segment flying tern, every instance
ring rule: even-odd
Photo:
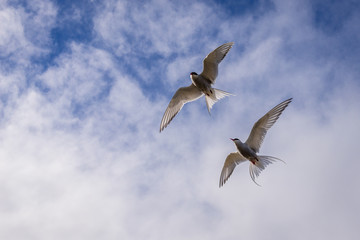
[[[218,64],[222,61],[229,51],[233,45],[233,41],[222,45],[217,48],[213,51],[207,55],[203,61],[203,70],[201,74],[197,74],[196,72],[191,72],[190,76],[192,83],[190,86],[184,87],[179,88],[175,93],[170,102],[165,112],[161,121],[160,128],[160,132],[165,128],[182,108],[186,103],[197,100],[204,95],[209,113],[213,105],[219,100],[227,96],[234,95],[229,93],[212,87],[218,75]]]
[[[237,151],[229,154],[226,159],[220,175],[219,187],[223,186],[229,178],[237,165],[248,160],[250,162],[249,169],[250,175],[253,181],[258,185],[259,185],[255,180],[266,166],[276,161],[283,161],[275,157],[270,156],[258,155],[256,154],[258,153],[265,136],[267,132],[273,125],[279,117],[284,110],[289,104],[293,100],[291,98],[284,101],[273,108],[255,123],[248,138],[244,144],[239,138],[230,139],[236,144]]]

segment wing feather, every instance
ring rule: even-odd
[[[203,72],[200,74],[203,76],[207,79],[211,81],[212,84],[215,83],[216,78],[218,74],[218,65],[224,58],[227,54],[231,48],[233,46],[234,42],[230,42],[222,45],[217,48],[213,51],[207,55],[203,61]]]
[[[256,152],[259,152],[259,150],[266,134],[268,130],[272,127],[286,107],[287,107],[292,100],[292,98],[291,98],[284,101],[276,106],[267,113],[255,123],[248,138],[245,143],[250,147]]]
[[[203,94],[195,85],[191,84],[190,86],[186,87],[179,88],[175,93],[168,106],[165,112],[161,121],[160,128],[160,132],[163,131],[172,120],[182,108],[185,104],[189,102],[194,101],[201,97]]]
[[[246,158],[242,156],[239,152],[233,152],[228,155],[224,163],[224,165],[221,172],[219,184],[219,187],[223,186],[229,178],[237,165],[247,160]]]

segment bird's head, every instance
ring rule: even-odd
[[[230,140],[231,140],[235,143],[241,143],[241,141],[237,138],[230,138]]]
[[[199,75],[195,72],[191,72],[190,74],[190,78],[194,78],[192,77],[197,76]]]

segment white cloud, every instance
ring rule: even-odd
[[[145,3],[141,6],[131,2],[120,2],[108,3],[104,12],[95,19],[95,29],[104,40],[116,49],[121,50],[116,54],[121,55],[130,53],[153,54],[161,54],[166,56],[174,52],[175,49],[187,51],[189,45],[198,40],[197,35],[208,31],[203,22],[208,18],[211,23],[216,16],[211,8],[202,3],[189,2],[189,5],[185,4],[181,4],[160,0]],[[115,22],[118,24],[107,24],[110,22]]]
[[[2,24],[0,35],[0,42],[2,57],[6,56],[10,53],[15,51],[19,46],[26,46],[26,40],[24,36],[24,31],[23,26],[21,22],[21,18],[15,10],[10,8],[0,10],[0,19]]]
[[[1,56],[12,60],[17,64],[28,64],[27,59],[28,61],[29,56],[37,56],[44,53],[43,46],[49,43],[49,32],[51,27],[54,23],[54,18],[56,14],[56,11],[51,3],[47,1],[37,1],[32,3],[34,5],[29,5],[30,9],[25,10],[22,6],[9,6],[3,5],[0,10],[1,30],[0,35],[0,42]]]
[[[29,9],[25,9],[23,6],[15,4],[9,5],[2,1],[0,8],[0,91],[2,104],[12,104],[21,94],[26,89],[28,82],[26,77],[32,77],[40,71],[39,66],[31,62],[32,59],[40,57],[49,52],[50,30],[54,22],[56,11],[51,2],[45,1],[34,1],[32,5],[28,5]]]

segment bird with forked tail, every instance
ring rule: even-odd
[[[249,169],[250,175],[253,181],[258,185],[259,185],[255,180],[266,166],[276,161],[283,161],[275,157],[260,155],[257,154],[267,132],[273,125],[277,120],[284,110],[289,104],[293,100],[291,98],[284,101],[273,108],[255,123],[248,138],[244,143],[237,138],[231,139],[235,144],[238,151],[229,154],[226,159],[220,175],[219,187],[223,186],[229,178],[237,165],[241,163],[246,161],[250,161]]]
[[[193,71],[190,75],[192,82],[190,86],[186,87],[182,87],[177,90],[171,100],[165,112],[161,121],[160,128],[160,132],[163,131],[182,108],[186,103],[197,100],[204,95],[209,113],[213,105],[219,100],[227,96],[234,95],[229,93],[212,87],[218,75],[218,64],[222,61],[229,51],[233,45],[233,41],[222,45],[217,48],[213,51],[207,55],[203,61],[203,71],[200,75]]]

